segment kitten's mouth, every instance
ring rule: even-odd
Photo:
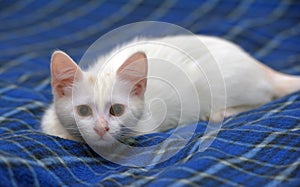
[[[103,144],[109,144],[112,140],[109,134],[107,133],[102,136],[97,135],[96,141],[93,143],[99,144],[100,142],[101,146]]]
[[[97,134],[97,136],[98,136],[96,141],[99,142],[104,142],[109,143],[114,141],[116,139],[111,135],[113,134],[111,134],[108,132],[106,133],[101,136]]]
[[[98,137],[99,142],[100,141],[104,141],[108,139],[109,138],[108,135],[109,137],[108,133],[106,133],[101,136],[98,134],[97,133]]]

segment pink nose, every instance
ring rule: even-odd
[[[109,128],[106,120],[102,119],[99,119],[99,124],[97,124],[94,128],[94,130],[102,139],[103,137],[105,134],[105,133],[109,131]]]

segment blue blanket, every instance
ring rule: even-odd
[[[199,143],[206,125],[205,121],[197,124],[196,130],[189,143],[170,159],[158,164],[142,167],[131,167],[113,163],[101,157],[85,144],[47,135],[39,131],[41,116],[52,100],[50,82],[49,61],[52,51],[58,48],[67,52],[78,61],[90,44],[106,32],[123,25],[137,21],[152,20],[170,22],[190,30],[195,33],[219,36],[237,43],[256,58],[274,69],[289,74],[300,75],[300,2],[296,0],[252,1],[227,0],[175,1],[50,1],[36,1],[0,1],[0,152],[0,186],[121,186],[125,185],[138,186],[300,186],[300,92],[293,93],[254,110],[226,119],[214,142],[204,151],[199,150]],[[166,132],[139,137],[138,141],[142,144],[149,144],[169,136]],[[153,152],[153,160],[160,156],[161,152]]]

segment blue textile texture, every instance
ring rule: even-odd
[[[94,152],[88,145],[47,135],[39,131],[42,114],[52,101],[49,66],[51,53],[56,49],[64,50],[78,61],[89,46],[102,35],[111,30],[133,22],[149,20],[161,21],[176,24],[198,34],[203,34],[223,37],[238,44],[258,60],[279,71],[300,76],[300,2],[296,0],[275,0],[271,1],[239,0],[193,0],[187,1],[181,0],[151,1],[131,0],[74,1],[66,0],[51,1],[41,0],[8,1],[4,0],[0,2],[0,169],[0,186],[161,186],[300,186],[300,92],[293,93],[256,109],[226,119],[214,142],[203,152],[198,150],[199,145],[206,123],[200,121],[190,142],[173,157],[164,162],[147,167],[131,167],[116,164],[106,160]],[[159,133],[154,135],[146,135],[138,139],[142,143],[149,143],[167,137],[168,133]],[[161,152],[153,152],[153,158],[160,156]]]

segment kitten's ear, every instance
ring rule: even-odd
[[[51,61],[51,67],[52,83],[53,93],[59,97],[68,96],[70,96],[72,90],[71,89],[75,78],[76,76],[76,79],[82,76],[82,72],[79,66],[73,61],[71,57],[70,57],[65,53],[61,51],[56,51],[52,54]]]
[[[127,59],[119,68],[117,72],[117,76],[122,80],[124,80],[132,83],[133,84],[133,88],[131,92],[131,94],[141,97],[143,97],[146,89],[147,81],[147,77],[148,67],[147,58],[144,52],[136,52]]]

